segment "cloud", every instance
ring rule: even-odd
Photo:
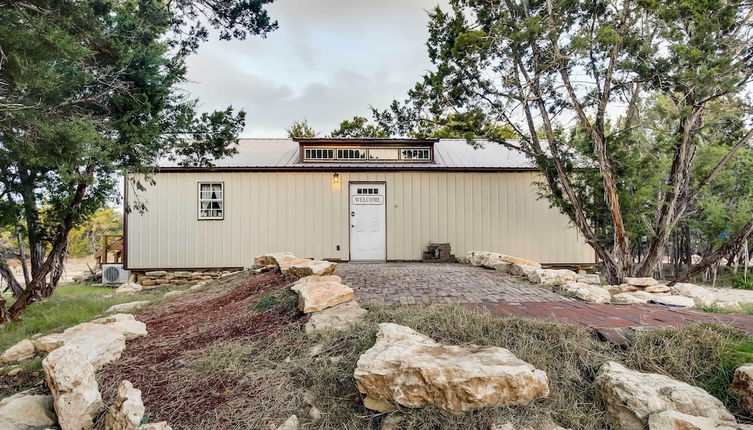
[[[318,1],[302,0],[279,0],[269,9],[281,28],[264,39],[258,38],[241,41],[209,41],[188,62],[188,75],[191,82],[184,87],[192,95],[200,99],[204,110],[220,109],[230,104],[247,111],[247,124],[244,137],[278,137],[286,135],[284,130],[293,120],[305,118],[318,130],[326,133],[335,128],[341,120],[357,115],[369,116],[369,105],[384,107],[393,99],[402,99],[429,66],[425,45],[427,16],[425,10],[433,7],[434,2],[427,0],[387,0],[378,2],[335,0]]]

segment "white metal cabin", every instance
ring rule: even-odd
[[[554,265],[593,265],[596,256],[567,217],[537,197],[536,183],[542,177],[527,157],[497,144],[480,142],[483,146],[475,149],[463,140],[369,139],[316,139],[240,139],[237,155],[214,162],[213,168],[162,165],[152,177],[157,182],[137,196],[148,208],[143,215],[134,210],[125,216],[125,268],[132,270],[190,270],[246,267],[252,264],[254,256],[269,252],[289,251],[300,257],[346,261],[418,261],[429,243],[450,243],[455,256],[474,250],[496,251]],[[133,188],[126,186],[126,201],[135,199]]]

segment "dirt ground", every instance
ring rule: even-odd
[[[74,277],[91,273],[89,268],[93,269],[97,266],[93,255],[89,256],[80,258],[69,258],[65,260],[64,272],[60,282],[60,284],[65,284],[73,282]],[[23,276],[22,265],[18,259],[9,259],[7,261],[16,279],[23,285]]]
[[[121,380],[127,380],[140,389],[150,422],[167,421],[175,428],[225,428],[225,415],[216,413],[226,403],[233,402],[233,408],[254,406],[254,393],[243,392],[243,375],[211,374],[199,379],[189,367],[202,352],[216,343],[232,341],[258,341],[273,337],[279,331],[300,323],[303,317],[291,306],[272,305],[263,312],[255,312],[254,308],[265,295],[295,281],[294,277],[272,273],[253,275],[243,272],[223,282],[213,282],[210,290],[168,301],[138,314],[137,319],[146,323],[150,335],[130,341],[124,354],[116,363],[103,369],[98,378],[105,402],[110,403]]]

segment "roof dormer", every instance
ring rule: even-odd
[[[437,139],[405,139],[371,138],[346,139],[330,138],[301,138],[293,140],[299,143],[299,160],[304,163],[308,162],[312,163],[333,162],[344,163],[351,162],[366,163],[370,162],[381,163],[434,163],[434,144]]]

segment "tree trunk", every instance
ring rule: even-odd
[[[68,235],[75,223],[78,219],[83,199],[88,186],[88,182],[79,182],[70,204],[70,210],[66,216],[61,227],[54,240],[52,249],[42,265],[40,265],[38,270],[32,272],[32,281],[8,310],[9,317],[13,320],[18,320],[22,311],[31,304],[42,299],[44,294],[52,294],[54,288],[47,281],[48,276],[56,263],[57,259],[62,259],[68,245]],[[84,176],[88,178],[94,173],[95,164],[89,164],[84,172]]]
[[[19,253],[19,259],[21,263],[24,279],[24,286],[28,285],[30,281],[29,269],[27,265],[26,254],[23,244],[23,238],[22,234],[18,225],[16,225],[16,236],[18,241]],[[14,294],[16,297],[18,296]]]
[[[24,290],[18,282],[6,262],[5,259],[0,256],[0,275],[7,283],[14,297],[18,297],[22,294]]]
[[[681,276],[672,281],[669,285],[673,285],[678,282],[684,282],[704,271],[706,268],[718,263],[725,255],[729,255],[730,251],[737,250],[744,244],[753,233],[753,219],[751,219],[734,237],[730,238],[727,242],[712,253],[703,258],[701,262]]]
[[[19,175],[21,179],[21,192],[23,200],[24,213],[27,225],[27,227],[32,278],[34,272],[38,271],[44,260],[44,247],[39,219],[39,214],[35,192],[34,176],[24,169],[22,167],[19,171]]]
[[[0,327],[1,327],[5,324],[11,322],[10,316],[6,307],[5,299],[1,293],[0,296]]]
[[[65,246],[63,250],[56,259],[53,263],[50,274],[50,286],[49,291],[43,292],[43,297],[49,297],[57,286],[62,275],[64,271],[64,262],[67,255],[68,242],[66,237]]]

